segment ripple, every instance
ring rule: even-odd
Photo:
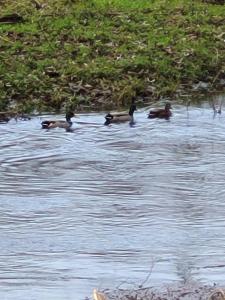
[[[126,124],[103,126],[104,114],[84,114],[74,123],[72,132],[66,132],[62,129],[50,130],[41,130],[40,121],[50,116],[35,117],[29,122],[10,122],[6,125],[0,125],[2,133],[0,137],[0,202],[1,206],[0,217],[0,260],[2,288],[0,294],[4,298],[6,294],[9,299],[15,299],[19,293],[21,299],[69,299],[64,292],[70,290],[75,299],[82,299],[87,295],[87,291],[100,284],[111,287],[125,281],[143,282],[152,264],[151,285],[174,280],[181,281],[189,276],[202,280],[222,282],[224,268],[223,259],[225,245],[224,220],[224,205],[225,181],[224,177],[225,121],[223,114],[214,118],[211,109],[206,106],[200,107],[189,107],[188,113],[185,107],[174,105],[174,114],[170,121],[160,120],[150,120],[146,118],[146,109],[139,110],[135,115],[136,124],[133,128]],[[27,295],[27,285],[32,286],[32,295]],[[61,115],[52,118],[65,118]]]

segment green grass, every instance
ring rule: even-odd
[[[193,82],[202,81],[208,82],[215,89],[220,79],[225,77],[225,24],[224,20],[225,12],[225,6],[204,3],[199,0],[194,1],[178,0],[138,0],[134,1],[122,0],[51,0],[39,1],[44,5],[42,9],[37,10],[31,1],[25,0],[18,2],[6,0],[2,4],[0,16],[16,12],[24,18],[24,22],[16,24],[0,24],[0,109],[6,109],[13,105],[24,110],[47,110],[60,109],[66,105],[71,104],[78,108],[87,107],[91,109],[119,105],[128,105],[131,95],[144,96],[153,100],[163,97],[173,97],[178,89],[185,87],[189,93]]]

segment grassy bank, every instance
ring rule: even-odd
[[[75,108],[102,108],[128,105],[131,96],[135,94],[145,101],[155,100],[162,96],[175,96],[184,91],[191,92],[194,83],[203,82],[208,83],[208,90],[216,89],[225,78],[225,6],[221,5],[210,4],[199,0],[192,1],[180,0],[138,0],[134,1],[124,0],[47,0],[33,1],[29,0],[15,1],[3,0],[0,4],[0,17],[17,12],[21,18],[16,22],[11,24],[4,22],[0,23],[0,111],[12,106],[24,111],[61,109],[65,104],[73,104]]]

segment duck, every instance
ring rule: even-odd
[[[172,109],[171,103],[169,102],[168,101],[165,105],[165,108],[151,109],[148,115],[148,118],[162,118],[169,119],[171,117],[172,113],[170,109]]]
[[[31,117],[29,115],[25,114],[21,113],[23,114],[17,114],[15,117],[16,121],[18,119],[22,121],[27,121],[31,120]]]
[[[42,121],[41,126],[42,124],[42,129],[60,128],[63,128],[67,130],[72,126],[72,123],[71,118],[75,116],[73,112],[67,112],[65,117],[66,119],[66,121],[62,120],[48,120]]]
[[[133,114],[137,109],[135,103],[134,105],[134,100],[133,100],[128,113],[108,113],[105,117],[106,121],[105,121],[104,125],[108,125],[112,123],[117,123],[128,122],[133,123]]]
[[[5,113],[0,113],[0,123],[3,124],[8,123],[10,120],[9,116]]]
[[[0,123],[8,123],[11,119],[20,120],[24,121],[31,120],[31,117],[26,114],[22,113],[20,113],[12,111],[8,111],[6,112],[0,112]]]

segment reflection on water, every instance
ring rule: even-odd
[[[81,115],[80,120],[96,124],[74,124],[75,132],[69,133],[61,129],[46,131],[40,129],[40,118],[35,118],[29,122],[11,122],[6,125],[0,125],[0,208],[0,299],[40,299],[44,300],[83,299],[90,294],[93,287],[114,287],[122,282],[139,284],[144,281],[152,268],[152,273],[147,284],[156,285],[173,281],[185,281],[191,278],[209,282],[222,282],[224,278],[225,264],[224,258],[225,244],[224,218],[225,168],[225,118],[223,114],[214,116],[210,108],[189,107],[188,115],[185,107],[175,106],[174,115],[170,121],[160,120],[150,120],[146,118],[147,111],[140,111],[135,114],[136,124],[132,128],[127,124],[114,125],[107,127],[101,125],[104,121],[103,114],[93,114]]]

